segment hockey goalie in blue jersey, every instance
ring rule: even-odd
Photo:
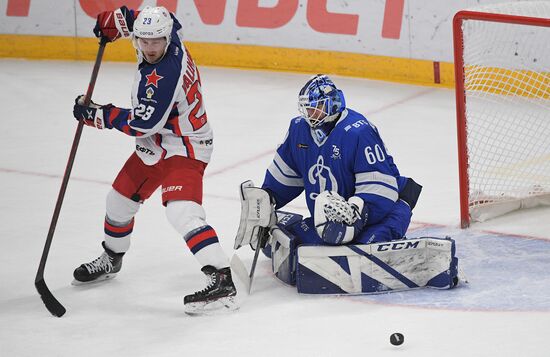
[[[412,179],[401,175],[392,157],[387,150],[377,128],[363,115],[347,107],[343,93],[327,75],[316,75],[309,80],[300,91],[298,100],[300,116],[292,119],[286,136],[267,171],[261,189],[248,182],[241,186],[243,209],[235,249],[247,243],[263,248],[265,254],[271,257],[275,276],[290,284],[298,283],[298,291],[312,293],[362,293],[404,289],[425,286],[448,288],[455,285],[456,259],[454,255],[454,241],[447,239],[435,242],[424,239],[418,241],[404,240],[414,208],[423,188]],[[405,266],[389,266],[381,257],[388,252],[394,257],[399,256],[406,262],[408,254],[426,255],[429,242],[432,247],[443,247],[441,256],[436,257],[438,273],[428,278],[425,273],[434,266],[417,266],[420,272],[411,279],[395,269],[411,269]],[[294,213],[278,211],[303,192],[311,217],[305,218]],[[353,273],[350,262],[355,257],[364,259],[369,263],[361,262],[359,272]],[[377,264],[378,268],[386,271],[379,277],[365,271],[373,268],[370,264]],[[262,226],[269,229],[254,229]]]

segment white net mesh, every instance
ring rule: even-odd
[[[481,20],[465,19],[462,24],[463,37],[464,85],[466,100],[466,118],[470,219],[481,221],[523,207],[528,207],[542,203],[550,203],[550,26],[550,20],[546,26],[495,22]],[[473,9],[475,11],[526,16],[550,19],[550,5],[550,1],[537,1],[500,4]]]

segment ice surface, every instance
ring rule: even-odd
[[[378,127],[401,172],[425,186],[415,212],[410,236],[429,234],[450,235],[457,239],[457,252],[470,284],[452,291],[426,290],[358,297],[304,296],[272,278],[269,260],[260,258],[251,295],[240,292],[240,311],[222,316],[192,317],[183,314],[183,295],[205,287],[200,267],[178,234],[169,226],[157,192],[137,214],[131,249],[117,278],[97,286],[71,287],[73,268],[99,256],[106,195],[112,181],[133,148],[133,139],[115,131],[101,131],[85,128],[45,271],[46,283],[68,310],[63,318],[53,318],[44,307],[33,284],[76,125],[71,113],[74,97],[86,90],[92,67],[91,62],[0,60],[0,90],[3,135],[0,168],[0,232],[3,244],[0,253],[0,356],[395,356],[548,356],[547,336],[550,331],[549,271],[550,259],[550,211],[546,209],[527,210],[486,222],[464,232],[458,229],[458,191],[454,91],[339,77],[333,79],[345,92],[348,105],[365,113]],[[238,224],[240,205],[236,187],[248,178],[260,183],[277,145],[283,138],[290,118],[296,114],[296,94],[310,75],[210,68],[201,68],[207,112],[215,132],[214,157],[206,172],[204,204],[210,224],[218,231],[223,248],[230,254]],[[93,97],[95,102],[129,106],[134,64],[103,63]],[[406,342],[397,349],[388,342],[392,332],[404,333]],[[287,208],[305,214],[305,203],[297,199]],[[252,252],[245,247],[238,251],[248,267],[252,260]]]

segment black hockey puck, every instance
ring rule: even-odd
[[[403,334],[399,333],[392,333],[390,337],[390,343],[395,346],[399,346],[400,345],[404,342],[404,338]]]

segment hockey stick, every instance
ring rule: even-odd
[[[250,279],[249,274],[244,264],[236,252],[235,252],[231,259],[230,264],[233,273],[236,274],[239,279],[244,285],[245,290],[249,293],[250,293]]]
[[[84,124],[84,120],[80,119],[76,130],[68,160],[63,178],[47,237],[35,280],[35,286],[44,304],[51,314],[57,317],[63,316],[66,311],[65,307],[55,298],[48,288],[44,280],[44,271],[46,262],[53,238],[54,233],[69,180],[83,128]],[[85,107],[90,104],[92,95],[106,44],[107,40],[102,37],[99,46],[89,85],[84,100]]]

